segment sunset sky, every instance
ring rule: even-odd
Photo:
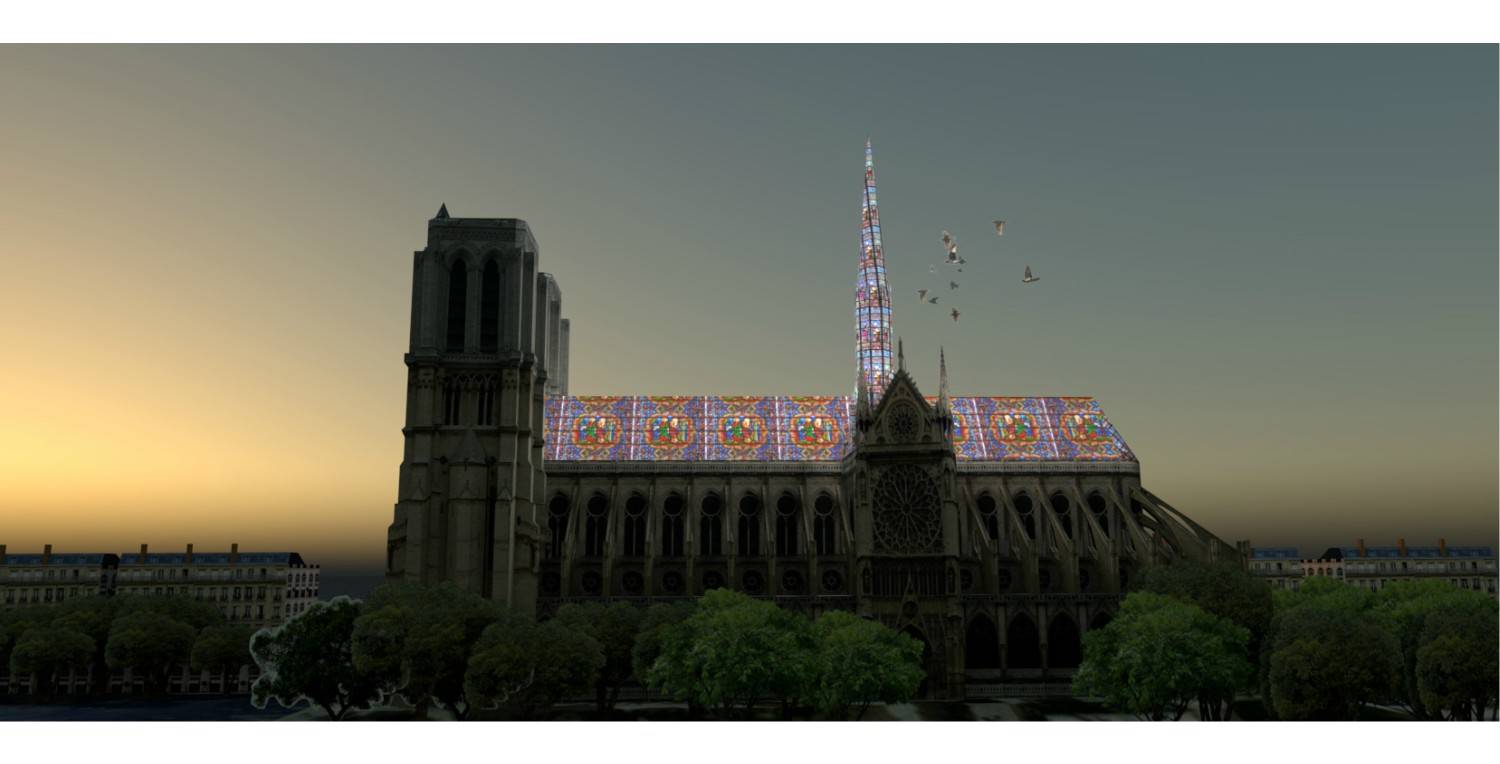
[[[853,383],[853,292],[864,139],[873,139],[896,328],[917,383],[935,393],[940,343],[956,395],[1094,395],[1142,462],[1143,484],[1227,541],[1300,545],[1307,554],[1341,543],[1497,543],[1497,64],[1495,47],[1049,47],[30,47],[0,46],[0,333],[0,541],[12,551],[124,551],[139,546],[294,550],[333,569],[379,568],[400,465],[412,253],[441,202],[456,216],[525,218],[572,321],[570,385],[575,394],[848,394]],[[963,321],[916,302],[948,228],[972,264],[954,300]],[[1043,281],[1019,283],[1028,263]]]

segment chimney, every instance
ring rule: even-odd
[[[1401,557],[1407,557],[1407,550],[1404,538],[1398,538],[1398,545],[1399,553]]]
[[[140,553],[138,563],[143,565],[146,564],[148,551],[148,546],[146,543],[142,543],[140,547]]]
[[[1359,557],[1363,558],[1367,556],[1366,549],[1365,540],[1361,538],[1357,540],[1357,546]]]
[[[194,546],[191,542],[186,545],[186,562],[191,565],[193,561],[193,552]]]
[[[1440,555],[1446,557],[1448,555],[1445,538],[1439,538],[1439,549]],[[3,553],[4,547],[0,545],[0,559],[3,559]]]
[[[236,543],[231,543],[230,560],[230,564],[237,564],[239,559],[238,544]]]
[[[52,553],[52,544],[45,544],[42,557],[42,564],[45,565],[50,564]]]

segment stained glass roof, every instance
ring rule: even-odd
[[[847,452],[854,402],[849,396],[562,396],[546,400],[546,459],[553,461],[731,461],[798,462],[838,461]],[[949,400],[955,418],[954,439],[958,459],[973,461],[1085,461],[1136,462],[1136,458],[1094,399],[1087,397],[954,397]]]

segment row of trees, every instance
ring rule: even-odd
[[[58,681],[72,673],[91,672],[94,692],[107,692],[111,670],[130,669],[134,676],[142,677],[147,693],[158,694],[165,692],[172,676],[186,665],[196,671],[209,671],[218,676],[221,690],[227,691],[228,676],[252,662],[248,650],[251,628],[224,623],[223,616],[212,605],[180,597],[80,597],[57,604],[27,607],[0,613],[0,662],[7,667],[13,679],[31,677],[33,693],[44,698],[52,695]]]
[[[1206,565],[1180,562],[1148,571],[1108,625],[1084,635],[1084,660],[1074,678],[1075,693],[1103,697],[1109,704],[1146,720],[1180,719],[1194,702],[1203,720],[1227,720],[1237,693],[1258,690],[1270,718],[1356,720],[1371,706],[1397,705],[1419,719],[1478,720],[1495,711],[1500,674],[1496,646],[1500,638],[1500,613],[1494,598],[1437,580],[1395,583],[1373,592],[1329,578],[1311,578],[1301,589],[1276,591],[1233,564]]]
[[[521,719],[535,716],[564,699],[593,693],[598,712],[607,714],[632,680],[687,703],[695,711],[748,718],[758,703],[778,701],[784,716],[814,713],[839,720],[862,714],[871,702],[909,700],[923,679],[920,643],[879,624],[840,611],[826,614],[816,620],[728,590],[713,590],[698,601],[642,608],[626,603],[565,605],[549,620],[536,622],[448,584],[429,586],[402,583],[384,585],[365,603],[342,598],[316,605],[281,628],[256,633],[250,649],[261,671],[251,698],[261,708],[272,699],[287,707],[306,700],[335,720],[399,694],[422,718],[434,704],[463,719],[480,707]]]

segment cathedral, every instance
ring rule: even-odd
[[[444,206],[428,224],[426,246],[414,255],[403,462],[387,549],[388,580],[449,581],[543,618],[565,602],[608,599],[647,603],[694,597],[727,586],[814,615],[832,609],[850,610],[910,634],[924,645],[927,698],[985,697],[995,686],[1066,681],[1080,660],[1080,633],[1106,623],[1139,570],[1177,558],[1238,560],[1238,552],[1142,486],[1138,459],[1092,397],[950,396],[944,358],[935,395],[923,394],[908,375],[900,342],[894,342],[871,147],[866,143],[855,298],[854,396],[570,396],[568,380],[569,320],[562,318],[560,285],[540,268],[539,244],[524,221],[504,218],[453,218]]]

